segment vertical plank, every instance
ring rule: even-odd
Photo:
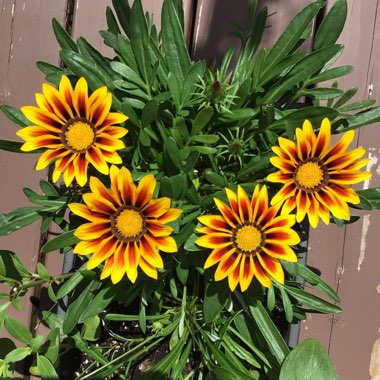
[[[0,104],[7,104],[17,108],[23,105],[35,105],[34,92],[40,92],[44,76],[35,66],[35,61],[42,60],[58,65],[58,45],[55,40],[51,25],[51,19],[55,17],[63,22],[66,8],[66,1],[44,0],[31,0],[17,1],[2,0],[1,4],[0,25],[0,41],[2,54],[0,56]],[[21,189],[26,186],[37,189],[39,180],[46,176],[46,172],[34,172],[34,165],[38,157],[34,154],[26,154],[22,155],[0,151],[0,172],[1,184],[0,213],[5,213],[19,207],[30,205]],[[31,271],[35,271],[39,250],[40,239],[39,222],[1,239],[0,248],[16,252]],[[0,118],[1,139],[20,140],[15,134],[18,128],[1,113]],[[24,312],[9,311],[27,325],[30,323],[32,305],[29,297],[33,295],[31,290],[24,298]]]
[[[194,32],[192,52],[192,57],[210,60],[215,59],[217,63],[221,62],[224,52],[231,46],[239,46],[239,42],[238,38],[231,36],[232,27],[232,23],[236,22],[244,26],[246,22],[248,1],[244,0],[235,0],[233,7],[230,0],[198,0],[197,5],[194,28]],[[287,1],[263,0],[259,2],[259,9],[268,6],[268,14],[272,14],[268,21],[268,27],[264,33],[262,44],[263,47],[270,48],[295,15],[312,1],[308,0],[297,0]]]
[[[368,378],[371,356],[374,362],[380,358],[376,349],[372,350],[380,336],[380,306],[379,287],[380,269],[378,262],[377,236],[380,226],[380,216],[378,212],[352,212],[362,217],[359,221],[342,229],[323,226],[312,232],[310,237],[308,263],[318,268],[326,280],[333,284],[341,297],[342,313],[335,316],[312,315],[302,326],[301,339],[311,336],[321,339],[327,348],[341,379],[354,380]],[[359,2],[350,0],[349,5],[348,21],[338,42],[345,44],[345,49],[337,64],[352,64],[356,70],[350,75],[339,80],[340,86],[346,89],[358,84],[359,90],[354,100],[370,98],[380,100],[379,82],[380,34],[380,14],[377,0]],[[367,149],[367,154],[370,159],[367,169],[372,171],[374,177],[357,188],[380,186],[379,172],[380,136],[378,125],[372,125],[359,130],[354,146],[361,146]],[[379,374],[379,369],[372,368],[372,378]],[[333,5],[334,1],[328,1],[328,8]],[[353,357],[356,360],[346,360]]]

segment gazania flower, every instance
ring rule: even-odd
[[[166,224],[177,219],[182,211],[178,209],[170,208],[170,198],[152,198],[156,185],[156,181],[153,175],[149,174],[142,178],[137,187],[134,183],[130,171],[124,167],[120,169],[113,165],[110,170],[111,190],[107,189],[97,177],[90,177],[90,186],[91,192],[83,195],[84,204],[73,203],[69,205],[70,210],[75,214],[90,221],[78,227],[74,234],[81,240],[74,248],[74,253],[82,255],[91,254],[88,264],[88,269],[92,269],[105,262],[101,275],[101,280],[110,276],[113,283],[119,282],[125,273],[133,284],[138,276],[138,266],[150,277],[157,279],[157,268],[163,268],[163,261],[158,251],[171,252],[177,252],[176,242],[170,235],[174,229]]]
[[[112,96],[105,87],[98,88],[89,98],[87,81],[83,78],[79,78],[74,91],[67,76],[62,76],[58,90],[49,84],[43,84],[43,94],[37,93],[35,98],[39,107],[25,106],[20,109],[24,114],[34,125],[26,127],[18,131],[17,135],[26,141],[20,150],[31,151],[41,148],[47,149],[38,160],[36,170],[44,169],[55,159],[55,168],[53,174],[53,181],[56,182],[62,173],[65,184],[69,186],[75,177],[80,186],[84,186],[87,181],[87,173],[88,163],[92,164],[99,172],[107,175],[109,171],[108,163],[119,164],[123,162],[116,151],[124,147],[124,143],[120,140],[128,131],[124,128],[113,125],[123,123],[128,117],[119,113],[111,113]]]
[[[271,204],[283,203],[283,213],[289,213],[296,207],[296,222],[301,222],[307,214],[311,226],[316,227],[320,218],[329,225],[330,212],[337,218],[349,220],[350,215],[348,203],[356,204],[360,202],[358,194],[349,186],[371,177],[371,172],[358,170],[367,165],[368,159],[361,159],[366,150],[360,147],[347,152],[348,147],[354,138],[354,131],[347,131],[337,143],[330,147],[331,127],[329,120],[325,117],[317,137],[314,132],[311,124],[307,119],[303,125],[303,129],[296,128],[296,143],[285,138],[279,138],[279,145],[272,148],[277,156],[270,159],[271,163],[280,170],[269,175],[267,179],[272,182],[279,182],[284,184],[280,191],[273,197]]]
[[[201,216],[197,219],[204,225],[196,230],[204,235],[195,240],[198,245],[213,250],[205,262],[204,268],[208,268],[218,263],[215,273],[215,280],[218,281],[228,277],[229,288],[234,291],[239,281],[242,292],[246,290],[255,276],[264,287],[271,287],[273,278],[279,282],[284,284],[284,273],[279,259],[296,262],[297,258],[290,245],[298,244],[300,239],[297,233],[290,228],[295,224],[295,215],[277,215],[279,207],[268,207],[268,195],[266,186],[261,187],[256,186],[251,201],[242,187],[238,186],[237,193],[227,188],[226,191],[230,207],[217,198],[213,199],[221,215],[209,215]]]

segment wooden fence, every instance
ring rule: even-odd
[[[362,213],[360,221],[344,228],[320,226],[317,230],[311,231],[308,252],[308,264],[321,272],[324,279],[334,286],[342,300],[343,313],[335,316],[311,315],[301,326],[300,340],[310,336],[321,339],[328,351],[342,380],[380,379],[380,253],[378,249],[377,234],[380,229],[380,213],[374,212],[370,214]],[[111,5],[111,0],[2,0],[0,19],[0,104],[8,104],[16,107],[35,104],[34,93],[40,91],[44,78],[34,64],[39,60],[59,64],[58,47],[51,26],[51,19],[55,16],[61,23],[66,24],[68,14],[73,10],[71,34],[75,38],[83,36],[103,53],[111,55],[111,51],[103,44],[97,30],[106,29],[105,8]],[[339,82],[345,90],[356,84],[359,88],[357,99],[375,98],[380,102],[380,17],[379,0],[348,0],[349,6],[348,22],[339,41],[347,46],[339,62],[354,65],[355,72]],[[186,20],[186,36],[193,45],[189,47],[193,58],[218,59],[226,48],[236,42],[228,33],[230,21],[244,22],[247,6],[247,0],[218,0],[185,0],[184,4]],[[0,181],[1,187],[0,214],[28,204],[21,190],[25,186],[37,189],[39,180],[47,174],[34,171],[35,155],[18,155],[0,151]],[[43,260],[52,273],[60,273],[62,266],[62,257],[57,253],[51,253],[45,258],[39,255],[40,240],[39,225],[35,224],[0,240],[0,248],[17,252],[30,270],[34,271],[38,260]],[[294,15],[312,1],[308,0],[260,0],[260,7],[267,5],[270,13],[275,13],[270,19],[271,27],[266,30],[263,43],[270,47]],[[364,187],[380,186],[380,135],[377,124],[359,130],[355,144],[366,148],[370,159],[368,169],[372,171],[374,178],[364,183]],[[0,115],[0,139],[15,139],[16,126]],[[144,5],[149,12],[153,13],[155,22],[159,24],[162,0],[144,0]],[[24,324],[32,323],[32,303],[27,301],[23,312],[13,312]],[[327,0],[327,8],[331,7],[333,0]]]

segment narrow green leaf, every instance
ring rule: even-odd
[[[6,214],[0,214],[0,236],[5,236],[30,224],[42,217],[40,213],[45,208],[41,207],[23,207],[12,211]]]
[[[4,359],[6,363],[12,363],[17,362],[22,360],[32,353],[32,349],[29,347],[23,347],[21,348],[17,348],[8,353]]]
[[[43,279],[50,279],[50,274],[45,266],[40,262],[38,262],[37,265],[37,274]]]
[[[26,327],[14,317],[7,315],[5,318],[5,326],[9,334],[19,341],[28,345],[33,338],[33,337],[31,333],[27,327]]]
[[[262,100],[263,103],[269,103],[277,100],[289,89],[305,80],[320,69],[330,60],[343,50],[343,45],[333,45],[328,47],[315,51],[307,55],[295,64],[295,65],[286,76],[286,78],[279,84],[271,88],[265,95]]]
[[[112,0],[112,3],[116,13],[118,19],[120,24],[127,36],[131,35],[130,34],[130,28],[131,8],[128,1],[129,0]]]
[[[24,127],[32,124],[23,114],[20,110],[15,108],[8,105],[1,105],[0,108],[7,118],[16,124],[22,127]]]
[[[141,120],[141,124],[144,128],[145,127],[154,122],[157,116],[158,108],[158,103],[156,99],[152,99],[147,103],[146,104],[142,111]]]
[[[344,104],[348,102],[352,97],[354,97],[358,90],[358,88],[356,85],[345,92],[343,96],[339,99],[337,101],[334,105],[334,108],[339,108]]]
[[[266,60],[265,72],[270,72],[274,66],[290,52],[297,43],[306,29],[317,14],[320,8],[324,5],[324,1],[316,1],[309,5],[296,15],[268,53]]]
[[[315,50],[332,45],[336,42],[340,35],[343,29],[347,16],[347,0],[336,0],[334,4],[328,13],[324,18],[318,29],[314,40],[313,49]]]
[[[49,182],[45,180],[41,179],[39,183],[41,189],[44,193],[45,195],[55,197],[59,197],[59,194],[56,189],[54,185]]]
[[[375,187],[377,188],[373,188],[362,190],[358,190],[356,191],[359,196],[360,199],[360,203],[358,204],[353,205],[352,207],[359,209],[366,210],[379,210],[380,208],[380,187]]]
[[[342,311],[340,307],[324,300],[318,297],[308,293],[306,291],[293,287],[284,285],[285,289],[290,295],[296,299],[301,303],[316,311],[327,313],[338,313]]]
[[[309,96],[316,99],[333,99],[342,96],[344,92],[342,90],[335,88],[329,88],[317,87],[310,89],[306,89],[301,92],[301,95],[304,95]]]
[[[184,36],[184,32],[183,30],[175,8],[171,0],[164,0],[161,17],[161,31],[163,47],[169,71],[173,73],[179,80],[183,81],[190,67],[191,63]]]
[[[72,50],[70,51],[78,52],[78,49],[75,43],[67,32],[55,18],[53,18],[52,23],[53,30],[58,42],[62,49]]]
[[[6,151],[17,153],[21,153],[25,154],[36,153],[36,151],[30,152],[25,152],[21,150],[21,145],[22,147],[23,143],[17,141],[3,140],[0,139],[0,149]]]
[[[68,279],[64,282],[60,284],[60,287],[56,295],[57,299],[61,299],[68,294],[74,289],[75,289],[78,284],[85,278],[80,270],[78,270]],[[87,265],[87,264],[88,263],[84,264]]]
[[[212,280],[206,285],[203,308],[204,319],[206,323],[210,323],[214,321],[218,316],[227,303],[230,298],[231,293],[229,288],[224,284],[220,284]]]
[[[37,365],[40,372],[40,377],[41,375],[42,380],[48,380],[59,379],[58,375],[54,367],[48,358],[42,355],[37,355]]]
[[[366,111],[359,113],[355,115],[346,117],[347,121],[342,123],[336,128],[334,129],[334,133],[339,133],[344,132],[350,130],[357,129],[363,126],[372,124],[376,123],[380,121],[380,107],[375,107]]]
[[[266,342],[270,351],[275,357],[277,360],[278,364],[281,364],[286,356],[290,352],[283,338],[262,304],[261,301],[248,298],[249,302],[248,303],[249,311],[258,327],[259,330]]]
[[[303,380],[307,379],[314,380],[338,380],[338,377],[334,369],[330,359],[324,347],[316,340],[311,338],[307,338],[296,347],[295,347],[285,359],[280,373],[279,380]]]
[[[107,23],[108,31],[115,35],[121,34],[121,31],[119,27],[115,16],[112,10],[109,6],[107,6],[106,11],[106,19]],[[127,4],[129,5],[128,1]]]
[[[335,67],[325,71],[321,72],[321,73],[314,76],[307,81],[307,85],[323,82],[329,80],[335,79],[339,77],[345,76],[353,71],[353,66],[338,66],[340,67]]]
[[[80,241],[77,237],[74,236],[74,234],[75,230],[71,230],[63,233],[49,241],[41,248],[41,252],[46,253],[72,246]]]
[[[292,304],[286,292],[282,286],[280,286],[280,290],[284,308],[286,320],[289,323],[291,323],[293,319],[294,314],[293,313],[293,309]]]
[[[89,305],[94,297],[94,292],[101,286],[101,282],[97,281],[91,281],[83,291],[78,296],[73,302],[69,304],[63,324],[63,332],[66,334],[70,333],[75,327],[77,324],[80,316]]]
[[[376,105],[376,100],[374,99],[369,99],[365,100],[354,102],[345,106],[340,107],[339,110],[340,113],[349,112],[364,109],[362,108],[367,108],[372,107],[375,103]]]
[[[59,355],[60,339],[59,328],[53,328],[46,337],[45,342],[41,351],[52,363],[55,363],[58,359]]]
[[[197,135],[210,121],[214,113],[213,108],[211,107],[206,107],[199,112],[195,118],[192,124],[191,136]]]
[[[85,322],[82,329],[82,338],[88,341],[94,341],[98,340],[101,334],[101,329],[100,320],[99,316],[95,316],[91,318],[85,321]]]

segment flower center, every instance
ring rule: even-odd
[[[263,241],[261,231],[257,228],[251,225],[245,225],[238,229],[235,234],[235,242],[238,249],[245,252],[252,252],[259,248]]]
[[[115,226],[118,232],[125,238],[133,238],[138,236],[143,230],[144,225],[144,221],[142,217],[138,211],[131,209],[125,209],[116,217],[115,222]]]
[[[324,180],[324,176],[325,172],[318,162],[307,162],[300,165],[297,170],[295,175],[295,179],[301,187],[308,189],[312,189],[320,185],[323,180]]]
[[[95,137],[95,133],[93,127],[86,121],[81,120],[77,120],[70,124],[67,129],[64,133],[64,137],[68,146],[72,149],[78,151],[83,151],[88,149],[94,142]]]

